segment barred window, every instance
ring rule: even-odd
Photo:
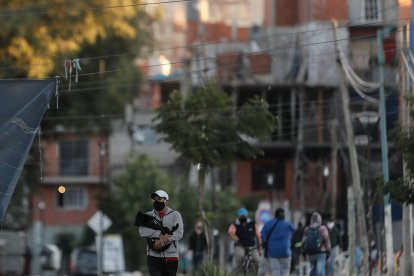
[[[380,0],[365,0],[365,19],[371,21],[381,20],[380,19]]]
[[[67,209],[85,209],[87,205],[87,193],[86,188],[82,187],[66,187],[66,189],[64,193],[59,193],[61,192],[56,191],[56,205],[58,208]]]
[[[88,175],[88,159],[89,155],[88,146],[88,140],[78,140],[76,141],[62,141],[59,143],[60,159],[59,157],[60,165],[60,175],[65,176],[84,176]]]

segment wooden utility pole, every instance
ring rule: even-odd
[[[300,208],[303,218],[305,213],[305,194],[304,179],[304,175],[302,163],[303,155],[303,132],[304,110],[304,93],[303,88],[299,88],[298,92],[299,100],[299,116],[298,129],[297,142],[295,151],[294,168],[294,173],[295,173],[293,193],[292,200],[293,198],[292,204],[296,204],[298,195],[299,195]]]
[[[349,267],[348,269],[349,275],[353,275],[355,272],[353,261],[355,258],[356,237],[355,230],[356,226],[355,219],[355,199],[354,190],[352,186],[348,186],[347,192],[348,206],[348,250],[349,256],[348,258],[349,262]]]
[[[357,211],[357,218],[360,246],[364,256],[369,256],[369,252],[366,222],[366,212],[363,203],[360,174],[356,150],[354,142],[354,132],[352,127],[351,116],[349,106],[349,94],[346,85],[344,73],[341,66],[340,61],[339,49],[337,40],[338,38],[337,22],[333,21],[334,29],[334,33],[335,47],[337,55],[337,64],[339,79],[339,83],[341,92],[342,106],[344,117],[346,133],[346,137],[350,161],[352,183],[355,199]],[[368,261],[366,258],[362,258],[362,275],[366,275],[368,271]]]
[[[337,216],[336,212],[336,208],[337,186],[337,156],[338,148],[337,139],[338,119],[331,119],[333,120],[329,123],[331,124],[330,130],[331,144],[331,171],[330,175],[331,175],[332,190],[331,211],[331,217],[335,222]]]

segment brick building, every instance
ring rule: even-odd
[[[96,198],[107,189],[108,169],[108,144],[105,136],[97,135],[90,135],[83,137],[69,134],[65,135],[54,136],[54,138],[43,139],[43,176],[41,185],[37,191],[32,201],[33,220],[42,222],[44,226],[46,243],[55,243],[58,235],[63,234],[73,234],[77,237],[79,237],[91,216],[97,211]]]

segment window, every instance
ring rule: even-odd
[[[254,191],[263,190],[269,190],[269,189],[273,190],[284,191],[285,187],[284,173],[284,169],[283,162],[278,160],[257,160],[252,163],[252,178],[253,182],[252,185]]]
[[[87,140],[79,140],[77,141],[63,141],[59,143],[60,157],[60,175],[65,176],[84,176],[88,175],[88,159],[89,153]]]
[[[380,16],[380,0],[365,0],[365,19],[368,21],[376,21],[381,19]]]
[[[85,188],[81,187],[66,187],[65,193],[61,193],[56,190],[56,205],[58,208],[67,209],[82,209],[86,208],[87,204],[87,192]]]

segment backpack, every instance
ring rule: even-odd
[[[303,250],[305,254],[317,254],[322,252],[321,248],[322,246],[322,238],[320,234],[318,233],[319,231],[320,226],[315,227],[317,228],[313,228],[309,227],[305,235],[303,243]]]

